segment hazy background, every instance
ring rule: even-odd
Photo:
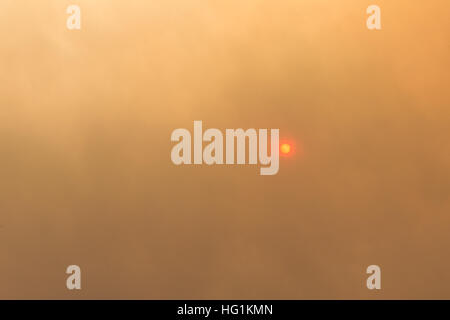
[[[448,0],[281,0],[71,0],[1,0],[0,13],[0,298],[35,298],[238,299],[450,298],[450,78],[450,4]],[[295,142],[296,155],[281,160],[278,176],[260,176],[258,166],[174,166],[170,160],[170,133],[180,126],[192,130],[193,120],[203,120],[204,128],[279,128],[282,138]],[[82,268],[82,291],[67,291],[65,268],[72,263]],[[365,268],[373,263],[382,267],[382,291],[367,290]],[[366,27],[366,8],[373,3],[381,6],[382,31],[369,31]],[[66,30],[67,5],[80,4],[83,28],[79,31]]]

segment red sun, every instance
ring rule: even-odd
[[[282,154],[287,155],[291,152],[291,148],[290,144],[284,143],[280,146],[280,150]]]

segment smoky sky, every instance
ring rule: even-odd
[[[100,298],[129,299],[271,299],[450,298],[448,247],[450,243],[450,98],[449,90],[450,47],[449,2],[445,0],[416,1],[316,0],[215,0],[211,1],[189,0],[75,0],[2,0],[0,12],[0,299]],[[258,166],[175,166],[170,159],[172,130],[183,127],[193,132],[193,120],[202,120],[204,128],[279,128],[280,138],[293,142],[297,151],[292,157],[281,157],[278,175],[261,177]],[[374,293],[366,288],[366,268],[373,263],[382,267],[382,290]],[[75,292],[66,290],[66,266],[78,264],[82,271],[82,291]],[[366,8],[373,3],[381,7],[382,30],[368,31]],[[81,30],[66,29],[66,7],[77,3],[81,9]]]

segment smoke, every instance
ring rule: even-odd
[[[448,91],[449,43],[448,1],[377,1],[382,11],[382,31],[369,31],[365,26],[365,10],[371,1],[290,0],[282,1],[165,1],[111,0],[46,1],[4,0],[0,5],[0,70],[0,226],[0,298],[15,298],[237,298],[372,298],[365,285],[367,265],[381,265],[383,290],[376,298],[449,298],[449,261],[444,254],[449,241],[450,144],[448,138],[450,97]],[[175,167],[170,160],[170,133],[176,128],[190,127],[194,120],[202,120],[207,128],[280,128],[280,137],[292,140],[303,150],[294,157],[280,159],[280,172],[274,177],[258,176],[256,167],[199,166]],[[72,263],[82,267],[82,290],[75,294],[65,289],[66,267]],[[82,26],[78,31],[66,30],[66,6],[75,3],[81,6]]]

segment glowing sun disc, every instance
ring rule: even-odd
[[[290,152],[291,148],[292,147],[288,144],[285,143],[281,145],[280,149],[281,153],[286,154],[288,154]]]

